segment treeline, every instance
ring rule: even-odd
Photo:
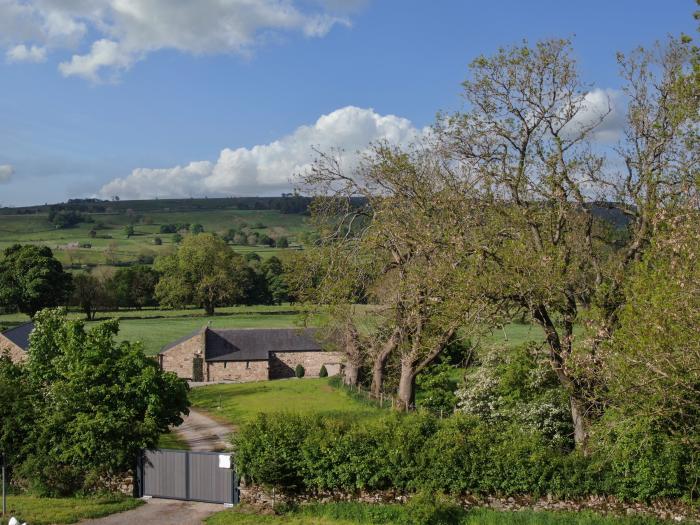
[[[200,306],[212,314],[217,306],[264,304],[279,304],[293,300],[288,283],[288,269],[280,258],[273,256],[263,261],[256,253],[237,254],[221,239],[212,234],[203,233],[199,235],[186,235],[178,251],[173,255],[157,258],[154,266],[140,264],[116,269],[100,269],[72,274],[65,272],[48,247],[39,247],[31,245],[16,245],[6,249],[0,259],[0,308],[7,312],[18,311],[32,316],[41,309],[66,305],[79,307],[90,321],[98,311],[127,308]]]
[[[285,193],[278,197],[245,197],[211,198],[169,199],[135,200],[123,200],[113,199],[109,200],[93,199],[71,199],[67,202],[58,204],[9,208],[0,208],[0,215],[23,215],[47,213],[52,209],[59,211],[72,211],[80,213],[124,213],[133,212],[137,213],[160,212],[187,212],[213,210],[275,210],[285,214],[308,214],[312,198],[294,193]]]

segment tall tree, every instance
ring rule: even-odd
[[[189,235],[185,237],[177,252],[172,255],[160,257],[156,260],[155,268],[162,275],[156,287],[156,296],[162,305],[174,307],[196,304],[202,306],[208,315],[213,315],[216,307],[225,305],[245,302],[252,284],[251,271],[242,257],[231,250],[223,240],[210,233],[203,233],[196,235]]]
[[[72,282],[71,275],[63,271],[61,263],[55,259],[51,250],[47,247],[17,244],[5,249],[3,256],[0,260],[0,305],[8,309],[15,309],[32,316],[41,309],[66,304],[70,296],[72,288]]]
[[[640,258],[655,233],[652,218],[660,208],[672,206],[681,198],[696,159],[683,140],[684,119],[676,119],[674,85],[688,58],[682,46],[672,40],[658,61],[658,68],[652,68],[653,55],[642,50],[620,60],[629,101],[625,139],[618,149],[625,171],[617,174],[589,144],[589,140],[609,111],[591,112],[587,88],[578,75],[568,40],[549,40],[535,44],[501,49],[495,56],[477,58],[471,65],[471,76],[463,85],[469,110],[440,121],[436,130],[447,153],[456,162],[465,181],[478,192],[478,201],[490,211],[491,240],[482,247],[488,270],[488,296],[526,309],[543,330],[549,347],[550,364],[569,394],[576,443],[585,446],[592,392],[599,375],[598,345],[609,337],[616,326],[618,310],[623,303],[624,281],[629,265]],[[624,232],[617,234],[595,217],[593,201],[609,202],[629,218]],[[574,325],[582,321],[583,311],[592,324],[592,340],[574,345]]]

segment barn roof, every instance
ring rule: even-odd
[[[29,347],[29,338],[30,334],[34,328],[34,322],[28,322],[2,332],[2,335],[17,346],[25,351],[27,351]]]
[[[243,361],[268,360],[270,352],[285,352],[324,351],[315,336],[316,331],[312,329],[206,329],[205,361]]]

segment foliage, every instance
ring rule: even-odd
[[[156,269],[162,276],[156,287],[156,294],[161,304],[173,307],[193,304],[202,305],[208,314],[213,314],[215,307],[244,302],[245,294],[253,279],[252,272],[241,256],[231,251],[223,240],[211,234],[188,235],[175,254],[159,258],[156,262]]]
[[[295,377],[299,378],[303,378],[305,374],[305,370],[302,364],[297,364],[294,371],[295,375]]]
[[[0,306],[10,310],[18,310],[31,316],[43,308],[64,305],[70,296],[72,285],[71,275],[63,271],[61,264],[53,256],[52,249],[30,245],[20,245],[16,244],[4,250],[3,256],[0,260]]]
[[[320,378],[324,378],[328,377],[328,372],[324,364],[322,366],[319,372],[319,376]]]
[[[18,380],[37,393],[31,397],[35,418],[32,424],[22,429],[23,442],[20,448],[24,456],[22,463],[17,466],[17,476],[38,492],[57,495],[92,489],[132,468],[134,459],[141,449],[156,447],[160,435],[170,427],[182,423],[181,414],[188,409],[187,384],[172,373],[161,371],[155,361],[145,356],[140,346],[126,342],[115,343],[114,338],[118,331],[118,323],[114,321],[104,322],[87,331],[82,321],[66,321],[64,312],[57,310],[43,310],[37,314],[30,342],[28,363],[21,367],[22,374]]]
[[[457,392],[459,410],[464,413],[477,416],[487,422],[505,421],[515,421],[524,428],[539,432],[555,447],[571,448],[573,430],[570,419],[567,395],[560,385],[555,374],[550,368],[549,361],[538,344],[528,343],[519,347],[508,349],[492,349],[484,354],[479,365],[468,369],[464,379],[464,383]]]
[[[108,301],[106,297],[106,291],[101,280],[89,273],[82,272],[73,275],[73,293],[71,303],[80,307],[85,314],[87,320],[93,319],[96,309],[101,305],[105,305]]]
[[[159,276],[157,272],[151,267],[144,265],[137,265],[118,269],[109,281],[108,285],[114,301],[114,306],[121,307],[135,307],[139,308],[158,305],[155,296],[155,291]]]
[[[420,408],[430,410],[432,413],[450,415],[453,411],[457,403],[457,398],[455,394],[456,385],[453,378],[454,366],[445,363],[441,363],[429,367],[423,370],[417,378],[417,385],[422,395],[420,402]]]
[[[634,500],[691,494],[696,480],[688,476],[668,476],[679,471],[682,464],[696,464],[698,459],[686,448],[668,446],[662,439],[651,438],[638,441],[639,449],[625,446],[626,453],[610,458],[606,449],[596,450],[589,459],[576,452],[566,452],[549,446],[542,436],[509,422],[486,422],[474,417],[458,415],[442,420],[428,415],[394,415],[359,421],[347,416],[280,414],[263,414],[244,425],[234,437],[240,471],[248,480],[292,492],[382,490],[446,492],[451,494],[508,495],[528,494],[538,496],[549,494],[560,497],[580,497],[602,493]],[[652,459],[661,451],[663,459]]]
[[[49,222],[53,223],[58,228],[64,229],[65,228],[70,228],[80,223],[91,223],[95,221],[88,215],[86,215],[74,210],[58,210],[52,207],[49,212],[48,217]]]

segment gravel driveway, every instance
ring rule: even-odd
[[[216,421],[202,413],[190,409],[189,415],[185,417],[183,423],[178,427],[173,430],[179,437],[189,444],[190,450],[195,451],[223,451],[230,448],[230,441],[229,437],[233,430],[232,427],[223,424]]]
[[[116,514],[103,518],[81,521],[78,525],[197,525],[201,525],[204,519],[214,513],[224,510],[224,505],[216,504],[163,499],[148,499],[145,504],[135,509]]]

